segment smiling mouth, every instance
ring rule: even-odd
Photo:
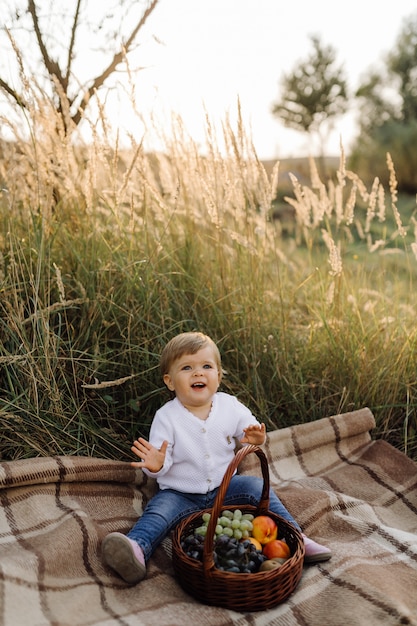
[[[200,383],[196,383],[192,384],[192,388],[204,388],[206,386],[205,383],[199,382]]]

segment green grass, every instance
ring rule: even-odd
[[[383,437],[413,458],[417,458],[416,419],[416,259],[413,253],[415,199],[396,197],[395,188],[385,191],[383,220],[371,215],[372,193],[346,174],[343,159],[332,183],[319,184],[313,166],[311,182],[289,185],[263,166],[240,126],[236,131],[225,125],[226,154],[209,138],[204,157],[183,133],[159,155],[146,155],[137,144],[122,153],[112,141],[80,147],[61,144],[53,134],[37,136],[31,144],[16,136],[19,147],[5,145],[1,164],[2,192],[0,235],[0,455],[3,460],[54,454],[90,455],[129,460],[131,438],[147,434],[154,412],[168,397],[158,371],[159,354],[166,341],[180,331],[198,329],[210,334],[219,344],[226,374],[221,388],[238,396],[270,430],[368,406],[378,420],[375,436]],[[390,208],[392,198],[408,234],[398,235],[398,218]],[[360,189],[353,207],[348,204],[354,180]],[[272,219],[278,205],[287,209],[285,220]],[[45,155],[53,153],[53,169]]]

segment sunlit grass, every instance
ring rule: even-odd
[[[207,119],[207,144],[202,150],[191,141],[181,120],[174,120],[173,134],[162,153],[148,154],[132,138],[131,147],[122,149],[110,129],[88,145],[66,138],[48,109],[32,112],[30,142],[13,127],[16,142],[2,145],[0,304],[0,457],[12,459],[37,455],[76,454],[128,459],[131,439],[139,434],[147,435],[154,412],[167,397],[160,379],[157,362],[163,345],[176,332],[200,328],[218,341],[226,374],[222,389],[238,395],[270,430],[368,406],[377,417],[377,434],[416,458],[416,277],[414,201],[397,199],[394,165],[388,160],[391,176],[390,189],[384,191],[377,180],[368,190],[356,173],[348,172],[342,150],[339,167],[330,181],[321,181],[312,161],[310,165],[311,179],[306,185],[293,174],[291,187],[285,182],[286,206],[293,211],[289,226],[271,218],[281,185],[280,164],[267,174],[241,124],[234,130],[226,120],[222,150]]]

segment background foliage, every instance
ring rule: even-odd
[[[350,166],[360,172],[363,178],[369,181],[376,175],[387,184],[387,176],[381,163],[383,155],[388,151],[396,164],[398,184],[402,190],[411,193],[417,192],[417,70],[417,11],[404,21],[395,46],[387,55],[381,68],[371,71],[357,91],[356,95],[360,110],[360,120],[358,137],[352,149]]]
[[[76,454],[128,459],[131,438],[147,434],[154,412],[168,396],[158,373],[159,354],[168,339],[182,330],[201,329],[219,342],[226,372],[222,388],[237,395],[271,430],[369,405],[377,420],[376,433],[416,459],[416,275],[417,229],[415,196],[399,194],[400,188],[413,190],[415,118],[405,117],[405,108],[393,109],[391,116],[367,120],[356,170],[341,151],[340,158],[326,165],[327,176],[319,175],[315,162],[261,163],[240,121],[235,128],[225,119],[221,150],[209,118],[205,146],[194,145],[180,119],[173,119],[169,138],[161,136],[162,152],[148,155],[132,137],[129,146],[120,147],[118,135],[106,118],[103,96],[95,92],[97,117],[91,116],[88,98],[78,110],[62,82],[73,62],[54,70],[51,55],[45,55],[42,81],[23,60],[24,48],[12,45],[20,70],[20,90],[10,94],[2,82],[0,86],[15,103],[15,115],[0,114],[0,121],[10,140],[0,142],[0,456],[7,460],[39,455]],[[380,103],[379,113],[384,109],[383,98],[371,80],[364,101]],[[77,114],[90,132],[91,142],[84,141]],[[24,17],[37,15],[33,1]]]
[[[47,131],[54,111],[33,111],[34,127],[44,129],[31,141],[3,143],[0,174],[2,181],[0,246],[1,252],[0,299],[0,450],[2,458],[14,459],[32,455],[79,454],[128,459],[131,438],[147,434],[155,410],[167,397],[158,372],[158,356],[165,342],[177,332],[199,328],[219,342],[226,373],[222,389],[238,395],[271,430],[368,405],[377,417],[379,434],[410,454],[415,454],[416,359],[415,200],[397,198],[394,166],[389,159],[390,190],[385,191],[377,179],[369,189],[354,172],[347,170],[343,152],[333,179],[324,185],[312,160],[309,181],[260,162],[241,125],[234,129],[224,123],[226,154],[219,152],[209,122],[205,155],[189,139],[180,119],[173,124],[174,139],[161,154],[145,154],[139,144],[119,152],[116,137],[84,145]]]

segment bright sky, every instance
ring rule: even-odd
[[[284,128],[270,112],[272,103],[278,98],[278,82],[283,73],[291,71],[297,61],[306,57],[311,50],[310,35],[319,34],[324,44],[332,44],[336,49],[338,63],[343,64],[352,91],[357,87],[361,75],[393,48],[404,19],[416,10],[416,0],[397,0],[390,2],[375,0],[352,0],[343,4],[330,0],[192,0],[161,0],[143,32],[136,60],[145,68],[137,74],[137,102],[141,111],[151,111],[162,122],[172,110],[180,115],[188,131],[196,141],[203,141],[204,108],[216,124],[228,114],[235,120],[237,98],[240,98],[245,124],[252,136],[259,158],[282,158],[306,153],[310,149],[305,136]],[[347,150],[354,128],[352,114],[339,122],[328,145],[328,153],[339,155],[340,136]],[[128,128],[130,118],[125,110],[120,118]],[[162,41],[160,46],[152,39],[153,35]]]

